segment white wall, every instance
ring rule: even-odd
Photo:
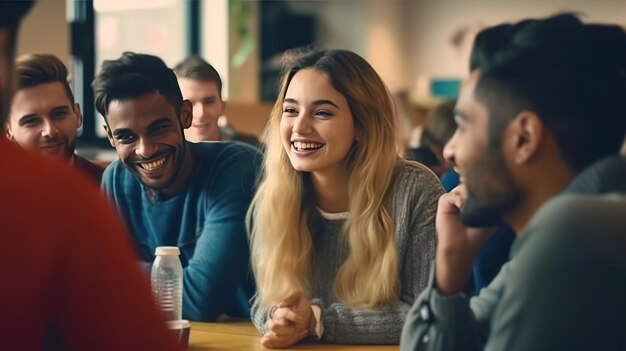
[[[626,24],[626,0],[597,0],[593,1],[573,0],[524,0],[475,0],[471,1],[461,0],[431,1],[425,0],[410,1],[410,13],[414,14],[406,27],[411,39],[407,53],[413,60],[411,75],[424,74],[443,77],[466,76],[470,48],[476,31],[485,26],[489,26],[504,22],[516,21],[528,17],[543,17],[564,11],[575,11],[584,14],[583,20],[591,22],[601,22]],[[451,38],[455,32],[463,28],[467,29],[469,35],[459,48],[450,44]]]
[[[391,92],[396,92],[409,88],[412,81],[405,71],[411,60],[406,54],[406,37],[405,32],[406,24],[404,20],[403,14],[406,10],[408,2],[404,1],[368,1],[366,27],[363,31],[366,35],[366,44],[365,57],[386,83]]]
[[[622,0],[524,0],[353,0],[333,1],[329,0],[309,1],[292,1],[289,5],[292,10],[316,15],[318,23],[318,36],[321,46],[329,48],[341,48],[353,50],[366,58],[378,72],[393,92],[408,88],[414,100],[425,102],[424,91],[418,92],[418,85],[428,91],[430,78],[463,78],[467,75],[469,55],[474,36],[481,28],[507,21],[515,21],[529,17],[543,17],[562,11],[582,12],[584,21],[626,24],[626,1]],[[453,36],[464,33],[464,39],[457,46],[451,43]]]
[[[26,53],[49,53],[58,57],[68,66],[70,60],[69,37],[69,28],[66,19],[66,9],[65,0],[39,0],[33,7],[22,23],[17,45],[17,54],[20,55]]]
[[[215,67],[223,81],[222,96],[224,100],[228,100],[229,94],[229,32],[228,0],[210,0],[202,2],[201,15],[201,33],[200,37],[202,41],[200,50],[202,57]]]
[[[323,48],[332,49],[348,49],[364,57],[377,71],[393,92],[406,87],[410,82],[403,71],[406,61],[404,53],[405,40],[403,14],[409,2],[394,0],[350,0],[334,1],[330,0],[312,1],[294,1],[289,4],[290,9],[297,13],[304,13],[316,16],[318,44]]]

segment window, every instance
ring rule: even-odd
[[[81,146],[94,147],[103,147],[108,145],[103,127],[104,121],[93,108],[93,94],[90,85],[102,62],[107,59],[117,59],[125,50],[155,55],[163,59],[170,68],[188,55],[198,53],[199,1],[161,0],[68,0],[68,20],[71,25],[72,69],[73,90],[81,104],[85,120],[79,141]]]

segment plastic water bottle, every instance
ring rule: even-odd
[[[178,320],[182,319],[182,279],[183,281],[182,266],[179,258],[180,252],[178,247],[161,246],[156,248],[156,258],[153,264],[151,272],[151,284],[154,298],[158,308],[165,314],[165,320]]]

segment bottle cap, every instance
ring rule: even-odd
[[[156,248],[156,250],[155,254],[158,256],[176,256],[180,255],[180,251],[178,247],[172,246],[161,246]]]

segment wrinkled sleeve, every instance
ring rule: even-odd
[[[483,350],[489,330],[490,321],[502,294],[505,279],[510,269],[510,262],[505,264],[500,272],[489,286],[481,290],[480,295],[471,299],[468,292],[447,296],[440,295],[434,286],[434,266],[428,288],[419,297],[409,312],[402,332],[401,351],[426,350]]]
[[[586,196],[563,194],[545,203],[528,226],[524,236],[524,243],[514,257],[514,271],[502,295],[502,299],[492,321],[492,329],[485,350],[626,350],[626,320],[623,315],[626,310],[626,256],[624,249],[626,242],[625,230],[626,226],[626,196],[614,194],[607,196]]]
[[[324,330],[322,341],[330,343],[349,344],[397,344],[399,341],[400,333],[405,317],[411,306],[409,302],[401,301],[396,303],[384,305],[379,309],[374,310],[349,306],[341,303],[334,303],[326,306],[322,306],[322,321]]]
[[[267,331],[266,325],[268,312],[267,309],[261,308],[258,296],[255,296],[253,300],[251,311],[251,315],[252,321],[255,326],[261,335],[265,334]]]
[[[254,192],[257,171],[260,161],[260,154],[250,147],[232,147],[224,150],[220,156],[225,158],[218,163],[217,178],[209,196],[213,199],[206,209],[207,213],[204,228],[197,242],[193,257],[189,261],[188,265],[183,270],[183,318],[198,321],[211,321],[216,319],[236,294],[237,290],[247,278],[249,271],[249,250],[245,225],[245,215]]]

